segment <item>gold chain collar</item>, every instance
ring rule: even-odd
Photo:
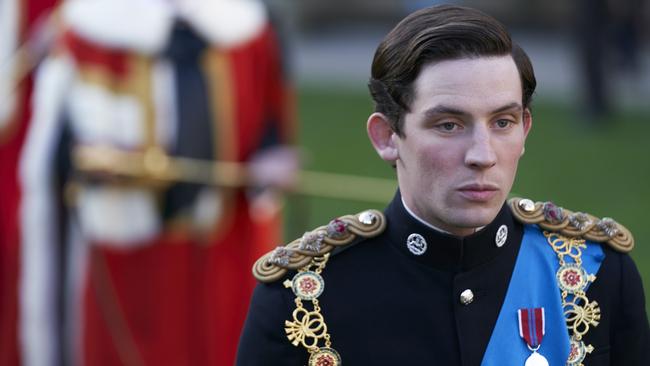
[[[582,266],[582,252],[586,247],[585,239],[571,238],[556,233],[544,231],[544,235],[551,247],[557,255],[560,266],[556,273],[557,282],[561,292],[563,310],[570,337],[570,352],[567,362],[567,366],[584,366],[582,362],[587,354],[593,352],[594,346],[584,344],[583,337],[589,331],[591,326],[597,326],[601,317],[599,305],[596,301],[589,301],[586,295],[586,289],[588,285],[596,280],[596,275],[588,274]]]
[[[306,348],[310,355],[308,366],[340,366],[342,362],[339,353],[331,347],[331,338],[321,310],[318,298],[324,290],[325,284],[321,274],[331,254],[327,253],[323,256],[314,257],[309,264],[299,269],[291,281],[287,279],[283,284],[287,288],[291,288],[296,296],[294,301],[297,307],[292,313],[292,321],[285,321],[285,331],[290,342],[295,346],[301,345]],[[302,301],[311,301],[311,311],[306,308]]]

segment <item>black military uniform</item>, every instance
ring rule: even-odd
[[[349,245],[336,248],[321,274],[326,288],[317,300],[332,344],[346,365],[480,365],[504,300],[522,240],[523,226],[513,215],[511,207],[505,204],[493,222],[474,234],[463,238],[445,234],[429,227],[407,212],[398,193],[385,212],[386,226],[377,236],[364,238],[362,233]],[[598,278],[589,288],[587,295],[601,306],[601,322],[585,336],[585,343],[593,345],[594,351],[583,360],[585,366],[606,365],[650,365],[650,333],[640,277],[630,257],[603,245],[605,258],[598,273]],[[240,343],[237,366],[306,365],[310,356],[305,347],[292,345],[285,330],[296,306],[294,293],[282,283],[296,272],[287,272],[280,280],[261,284],[256,288]],[[263,259],[267,262],[276,262],[275,267],[291,264],[277,256]],[[428,248],[423,248],[413,241],[414,236],[423,238]],[[380,217],[359,217],[368,224]],[[505,224],[507,231],[505,238],[500,232]]]

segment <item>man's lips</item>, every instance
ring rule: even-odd
[[[498,186],[491,184],[469,184],[461,186],[458,190],[462,196],[469,200],[473,201],[482,202],[488,201],[495,197],[498,194],[499,190]]]

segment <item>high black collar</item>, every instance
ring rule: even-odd
[[[464,237],[460,237],[438,231],[423,224],[405,210],[399,190],[385,211],[388,224],[385,233],[390,239],[392,245],[405,255],[425,265],[442,270],[455,272],[468,270],[485,263],[508,251],[516,250],[521,240],[523,233],[523,228],[521,224],[515,221],[508,206],[504,204],[500,211],[492,222],[474,234]],[[415,255],[408,249],[407,240],[411,234],[420,234],[427,243],[427,249],[422,255]],[[507,228],[507,238],[504,244],[500,247],[496,245],[497,232],[504,224]]]

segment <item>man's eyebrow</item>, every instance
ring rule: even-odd
[[[495,114],[507,111],[522,111],[523,109],[520,103],[516,102],[511,103],[498,108],[493,111],[492,110],[492,114]]]
[[[425,117],[434,117],[440,115],[453,115],[465,117],[466,116],[470,116],[470,113],[454,107],[442,105],[438,105],[429,109],[424,112]],[[523,110],[521,104],[517,102],[512,102],[501,107],[497,108],[490,113],[492,114],[496,114],[511,110],[515,111],[519,111]]]
[[[470,114],[460,109],[448,106],[439,105],[428,109],[424,113],[425,117],[432,117],[440,115],[452,115],[465,116],[469,116]]]

